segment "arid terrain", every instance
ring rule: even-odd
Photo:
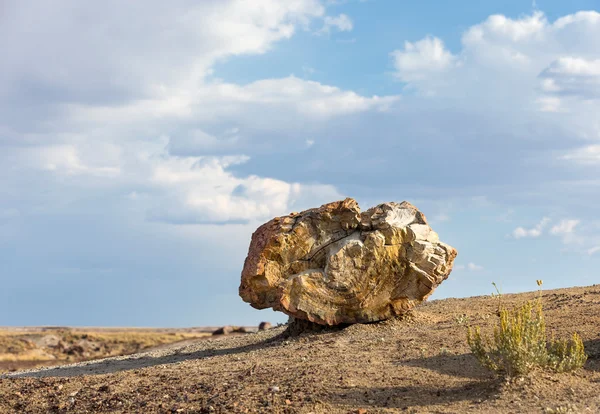
[[[252,334],[186,342],[144,353],[26,372],[13,372],[0,379],[0,413],[93,413],[97,412],[224,413],[390,413],[394,412],[453,413],[475,412],[488,413],[529,413],[600,412],[600,285],[542,292],[548,332],[556,337],[567,337],[575,330],[582,335],[589,357],[584,368],[574,373],[558,374],[538,370],[516,381],[508,382],[483,369],[471,354],[465,340],[467,326],[479,325],[488,334],[497,319],[498,298],[488,296],[433,301],[422,305],[403,318],[378,323],[290,335],[281,327]],[[519,305],[537,294],[537,292],[501,296],[504,306]]]
[[[35,367],[59,365],[71,362],[77,362],[137,353],[175,344],[182,345],[191,341],[209,338],[218,327],[176,328],[104,328],[96,327],[82,328],[60,327],[0,327],[0,373]],[[251,331],[257,328],[237,327],[239,329]]]

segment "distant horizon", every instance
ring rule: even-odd
[[[262,322],[271,322],[274,328],[278,324],[283,323],[287,323],[288,315],[278,311],[274,311],[278,319],[285,319],[284,321],[274,322],[268,318],[262,319],[255,324],[244,324],[230,323],[207,325],[173,326],[154,326],[148,325],[132,326],[110,325],[0,325],[0,329],[29,328],[51,328],[98,329],[168,329],[178,330],[205,328],[219,328],[225,326],[250,327],[256,327]],[[413,311],[418,311],[420,306],[428,302],[441,301],[449,299],[464,299],[490,296],[496,293],[492,285],[489,294],[484,293],[475,295],[437,298],[430,298],[415,307]],[[542,292],[568,289],[573,288],[581,288],[597,286],[598,283],[590,285],[577,285],[548,289],[542,288]],[[541,289],[537,288],[529,290],[514,292],[506,292],[501,290],[501,295],[510,295],[532,293],[536,293]],[[262,310],[266,312],[271,310]]]
[[[271,218],[353,196],[364,210],[382,202],[408,200],[423,212],[442,241],[458,249],[454,271],[430,299],[490,294],[493,280],[509,293],[536,290],[535,279],[544,279],[544,290],[600,284],[600,120],[600,5],[597,0],[510,0],[499,3],[464,0],[459,6],[428,0],[406,4],[389,0],[261,0],[260,7],[238,0],[118,2],[84,3],[74,0],[35,3],[7,0],[0,15],[0,45],[3,61],[0,89],[0,325],[175,327],[283,322],[288,317],[254,309],[237,296],[241,272],[253,230]]]

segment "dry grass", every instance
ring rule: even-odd
[[[537,368],[551,369],[557,372],[569,372],[582,368],[587,359],[581,337],[575,332],[570,339],[555,340],[547,341],[546,327],[540,290],[538,298],[533,301],[528,301],[511,311],[499,306],[499,320],[493,331],[493,340],[485,339],[482,335],[479,327],[469,328],[467,332],[467,341],[473,353],[481,364],[488,369],[505,375],[509,377],[517,377],[525,375]],[[538,279],[538,287],[543,283]]]

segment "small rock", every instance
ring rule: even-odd
[[[214,331],[213,331],[212,335],[226,335],[231,334],[234,330],[235,329],[231,326],[224,326],[220,328]]]
[[[264,321],[259,324],[258,328],[260,331],[265,330],[271,329],[272,327],[271,323]]]
[[[280,391],[280,388],[277,386],[272,386],[271,388],[270,386],[270,390],[272,393],[276,393]]]
[[[356,412],[356,414],[367,414],[367,410],[363,408],[359,409]]]

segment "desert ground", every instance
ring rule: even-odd
[[[583,368],[571,374],[536,371],[519,380],[508,381],[482,368],[470,352],[466,340],[466,327],[478,325],[488,334],[497,320],[498,298],[490,296],[439,300],[424,303],[404,317],[377,323],[299,333],[284,326],[246,335],[215,337],[182,342],[148,352],[49,368],[7,373],[0,380],[0,413],[132,413],[136,412],[177,413],[426,413],[531,413],[600,412],[600,285],[543,291],[543,300],[547,330],[556,337],[566,337],[576,330],[583,338],[589,358]],[[501,295],[504,306],[510,307],[534,298],[537,292]]]
[[[10,372],[27,368],[59,365],[71,362],[77,362],[131,354],[177,345],[181,345],[202,339],[212,337],[214,332],[223,327],[161,328],[64,327],[52,327],[0,327],[0,372]],[[258,327],[228,327],[235,333],[256,331]]]

